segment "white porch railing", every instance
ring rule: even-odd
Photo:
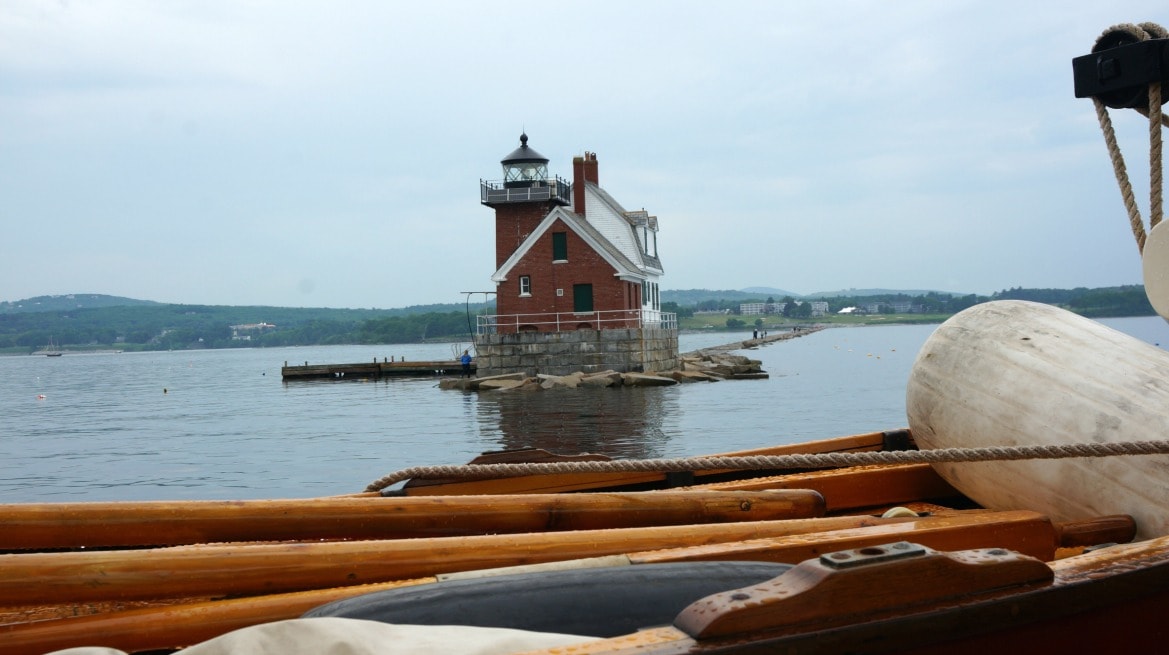
[[[525,331],[556,332],[583,329],[633,329],[646,327],[664,329],[677,329],[677,318],[675,313],[652,310],[629,309],[581,312],[535,313],[528,314],[486,315],[477,316],[477,334],[481,335]]]

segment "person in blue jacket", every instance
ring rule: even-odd
[[[460,360],[462,367],[462,376],[468,378],[470,377],[470,369],[472,358],[469,353],[469,350],[464,350],[464,352],[460,358]]]

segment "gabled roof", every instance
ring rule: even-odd
[[[585,212],[589,224],[593,226],[620,250],[644,272],[659,274],[663,273],[660,258],[647,256],[645,246],[641,241],[634,228],[634,222],[629,218],[630,212],[626,211],[608,192],[591,182],[584,183],[586,205]]]
[[[645,279],[646,275],[638,265],[594,226],[575,213],[562,207],[556,207],[544,218],[512,254],[490,278],[496,283],[506,281],[510,272],[528,253],[541,236],[545,234],[558,219],[581,238],[608,263],[617,271],[615,276],[632,281],[640,281]]]

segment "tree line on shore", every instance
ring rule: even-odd
[[[833,315],[848,307],[879,306],[878,313],[894,313],[894,305],[909,305],[914,313],[936,315],[952,315],[977,304],[997,300],[1025,300],[1058,306],[1087,317],[1151,316],[1156,314],[1140,284],[1117,287],[1061,289],[1026,289],[1019,287],[1004,290],[985,296],[974,294],[958,295],[939,292],[866,294],[862,296],[843,295],[802,298],[785,297],[707,298],[686,306],[671,302],[663,302],[663,311],[676,312],[680,318],[692,316],[698,312],[738,315],[742,304],[758,303],[785,305],[782,315],[792,318],[811,318],[811,301],[822,301],[828,304],[827,315]]]
[[[51,341],[60,347],[82,349],[156,350],[311,345],[414,343],[436,340],[470,339],[475,323],[475,314],[493,312],[492,305],[439,305],[387,310],[180,305],[132,302],[121,305],[58,308],[39,311],[6,303],[0,309],[0,353],[32,352]],[[928,315],[947,315],[989,300],[1020,299],[1056,305],[1088,317],[1142,316],[1155,314],[1140,285],[1087,289],[1008,289],[986,296],[937,293],[823,297],[814,299],[828,302],[830,316],[848,306],[908,303]],[[738,314],[740,303],[773,301],[767,297],[743,299],[740,292],[730,299],[717,297],[718,292],[710,292],[713,297],[684,306],[674,301],[663,302],[663,310],[686,317],[702,311]],[[663,298],[670,298],[670,291],[663,291]]]

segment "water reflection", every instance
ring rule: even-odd
[[[632,387],[615,389],[550,390],[541,392],[508,392],[480,394],[477,405],[480,433],[496,435],[498,449],[537,448],[560,454],[597,453],[616,458],[653,458],[662,456],[669,437],[663,429],[663,417],[677,411],[678,396],[660,389]]]

